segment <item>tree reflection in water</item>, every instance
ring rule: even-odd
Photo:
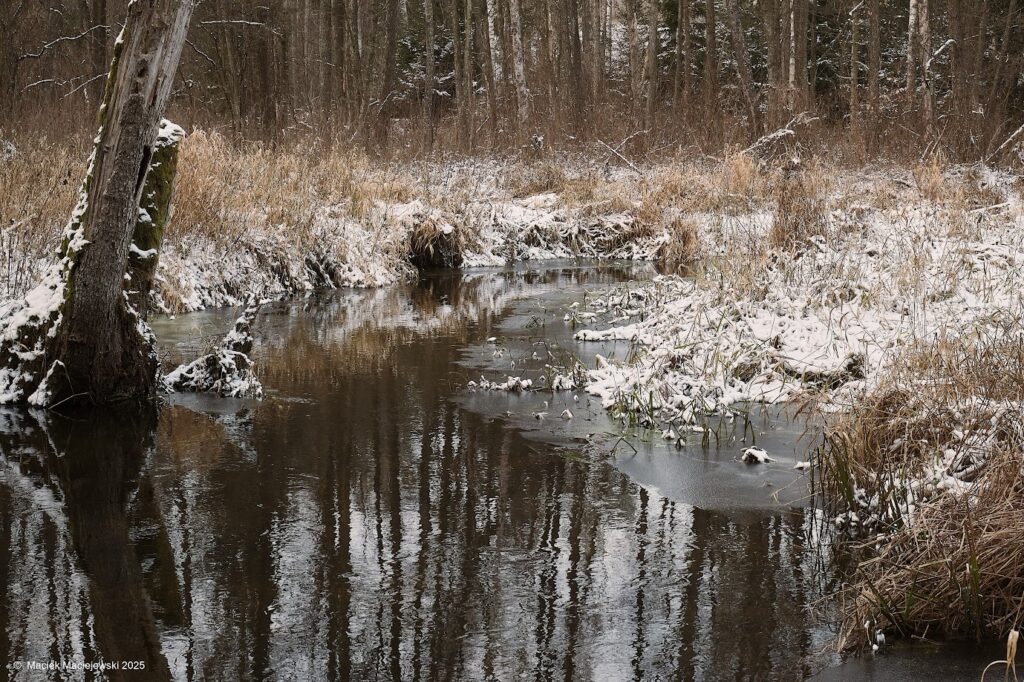
[[[277,392],[263,403],[206,413],[171,404],[154,417],[127,414],[78,420],[4,413],[0,529],[0,658],[146,658],[153,680],[172,672],[176,679],[445,680],[484,679],[672,679],[801,678],[827,636],[811,619],[807,606],[821,591],[809,537],[810,514],[798,509],[773,512],[712,512],[684,505],[637,485],[608,464],[563,455],[495,419],[455,405],[463,344],[495,333],[511,287],[526,295],[578,284],[579,274],[560,271],[538,283],[521,277],[475,285],[449,277],[409,291],[338,294],[279,308],[267,322],[259,360],[264,383]],[[450,322],[418,327],[417,320],[444,316]]]

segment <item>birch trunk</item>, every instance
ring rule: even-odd
[[[497,86],[489,19],[490,13],[488,0],[478,0],[478,4],[474,5],[478,35],[478,45],[482,58],[487,97],[491,142],[492,146],[496,144],[498,131]]]
[[[521,126],[528,120],[530,106],[525,71],[525,60],[522,31],[519,0],[509,0],[508,4],[510,16],[513,66],[513,76],[515,84],[517,104],[518,120]]]
[[[929,9],[929,0],[918,0],[918,27],[920,54],[919,60],[922,67],[922,74],[924,85],[923,101],[925,118],[929,133],[934,132],[935,119],[934,114],[934,86],[931,75],[932,48]]]
[[[916,64],[918,33],[918,21],[917,17],[918,9],[918,4],[917,0],[910,0],[908,15],[908,32],[906,56],[906,89],[908,100],[912,102],[914,98],[914,92],[916,89]]]

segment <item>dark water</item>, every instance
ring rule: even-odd
[[[418,284],[376,291],[325,293],[263,309],[255,358],[269,396],[261,403],[184,396],[157,412],[66,415],[0,411],[0,658],[12,679],[97,679],[91,672],[29,671],[26,662],[143,661],[145,672],[109,674],[114,679],[274,680],[665,680],[802,679],[824,670],[829,679],[893,679],[860,667],[836,668],[822,598],[830,588],[804,480],[790,469],[801,453],[803,427],[768,413],[752,417],[759,442],[780,460],[771,467],[747,467],[736,460],[746,429],[721,427],[717,442],[677,449],[642,431],[620,440],[621,427],[583,393],[468,393],[468,379],[524,374],[538,379],[544,365],[573,353],[588,363],[595,352],[623,358],[626,346],[579,347],[562,319],[567,303],[621,280],[649,275],[631,268],[553,267],[431,276]],[[232,317],[223,311],[159,321],[155,327],[170,357],[195,355]]]

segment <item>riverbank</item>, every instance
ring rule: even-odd
[[[924,168],[909,174],[878,172],[842,177],[824,190],[801,170],[780,186],[796,195],[788,212],[765,216],[708,215],[697,219],[702,250],[689,279],[663,278],[646,285],[621,287],[568,313],[584,326],[576,335],[581,340],[632,339],[631,354],[588,370],[587,389],[626,422],[661,427],[667,440],[707,427],[707,418],[752,402],[797,401],[828,415],[825,440],[812,459],[813,475],[858,566],[840,595],[844,617],[841,646],[877,645],[889,636],[1006,638],[1018,625],[1024,606],[1024,547],[1016,527],[1024,495],[1023,318],[1024,219],[1020,178],[982,168]]]
[[[831,416],[824,445],[813,462],[815,480],[823,481],[837,526],[863,560],[846,591],[845,643],[864,643],[880,632],[1004,636],[1023,607],[1006,562],[1019,556],[1012,525],[992,525],[1018,514],[1021,405],[1019,365],[1024,212],[1020,177],[982,167],[944,167],[935,161],[912,168],[839,168],[789,152],[771,159],[748,154],[635,167],[579,158],[392,165],[352,155],[232,147],[215,135],[195,132],[184,144],[174,212],[164,243],[154,303],[159,310],[174,313],[238,304],[248,293],[270,299],[324,287],[379,287],[414,276],[417,267],[495,265],[511,261],[583,257],[656,259],[670,275],[588,298],[565,313],[581,340],[631,340],[632,351],[553,378],[553,387],[583,387],[625,422],[660,427],[669,441],[746,402],[800,401]],[[78,167],[71,154],[44,145],[16,151],[0,172],[5,300],[22,295],[40,276],[73,200]]]

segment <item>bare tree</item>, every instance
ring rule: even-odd
[[[659,85],[658,80],[658,48],[659,38],[658,34],[659,14],[659,5],[657,0],[648,0],[648,45],[646,62],[647,68],[647,106],[645,114],[645,128],[653,129],[657,102]]]
[[[525,73],[525,59],[520,12],[519,0],[508,0],[508,5],[510,16],[510,28],[512,47],[513,73],[517,98],[518,122],[524,125],[529,117],[530,105]]]
[[[868,0],[869,31],[868,66],[868,83],[869,103],[872,116],[877,119],[879,112],[879,77],[881,69],[881,40],[879,0]]]
[[[744,36],[738,0],[726,0],[729,17],[730,35],[736,62],[737,73],[741,92],[748,110],[751,125],[755,130],[759,129],[759,104],[753,90],[753,79],[748,52],[747,44]]]
[[[705,0],[705,50],[704,73],[704,102],[706,110],[711,111],[715,100],[718,94],[718,60],[715,13],[715,0]]]
[[[12,354],[30,365],[11,388],[24,400],[45,406],[70,402],[105,404],[124,400],[147,401],[154,396],[157,368],[152,335],[126,301],[124,282],[132,240],[161,117],[170,94],[194,5],[193,0],[136,0],[130,4],[125,25],[116,43],[100,115],[101,125],[80,199],[61,243],[62,258],[46,280],[5,321],[5,339],[14,339],[15,346],[36,348],[30,355],[19,355],[8,345],[0,349],[9,367]]]

